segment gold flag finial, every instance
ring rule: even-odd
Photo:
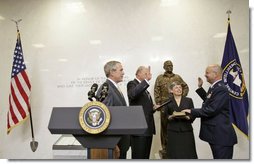
[[[17,32],[19,32],[18,23],[22,21],[22,19],[16,20],[12,19],[10,20],[16,23]]]
[[[230,23],[230,14],[232,13],[231,10],[229,10],[226,12],[228,15],[228,23]]]

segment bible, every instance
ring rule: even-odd
[[[190,116],[186,115],[186,113],[184,112],[178,112],[174,111],[172,115],[169,115],[168,120],[177,119],[183,119],[190,120]]]

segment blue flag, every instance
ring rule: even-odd
[[[227,36],[224,51],[222,62],[221,66],[223,70],[223,73],[222,78],[224,83],[227,87],[229,91],[230,95],[230,118],[233,124],[241,131],[247,136],[248,136],[248,123],[247,121],[249,104],[248,99],[248,95],[245,83],[243,71],[241,65],[236,47],[233,37],[232,33],[231,32],[230,24],[229,22],[228,27]]]

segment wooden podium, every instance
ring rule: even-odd
[[[48,127],[49,131],[53,134],[71,134],[80,142],[82,146],[88,149],[87,153],[88,160],[97,155],[90,153],[96,152],[95,149],[105,149],[109,150],[106,153],[110,159],[114,159],[114,150],[122,135],[133,135],[142,134],[146,131],[148,127],[145,118],[142,106],[129,106],[131,107],[123,106],[108,106],[109,110],[111,114],[111,121],[108,128],[100,134],[90,134],[83,130],[79,123],[79,113],[82,107],[53,107]],[[105,154],[101,156],[105,156]]]

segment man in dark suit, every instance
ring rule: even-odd
[[[198,88],[197,92],[204,100],[202,107],[199,109],[188,109],[182,110],[188,113],[195,117],[201,117],[200,139],[208,142],[211,148],[213,155],[214,159],[232,159],[233,155],[233,147],[237,142],[237,138],[230,119],[229,109],[230,107],[229,99],[230,99],[228,90],[224,84],[222,80],[222,68],[218,65],[211,65],[206,68],[205,76],[207,80],[211,85],[208,91],[206,98],[204,97],[205,93],[204,88]]]
[[[123,95],[119,89],[118,84],[118,83],[123,81],[124,71],[121,63],[117,61],[110,61],[106,63],[104,67],[104,71],[107,78],[106,83],[108,84],[109,88],[107,97],[102,101],[105,105],[110,106],[125,106],[127,105]],[[120,142],[119,140],[118,146],[120,150],[120,159],[126,159],[126,155],[130,145],[130,136],[126,135],[124,136],[122,136]],[[102,89],[102,85],[97,92],[97,96],[98,98]]]
[[[154,107],[152,99],[149,92],[146,90],[149,86],[149,80],[150,80],[152,76],[150,72],[150,67],[147,67],[141,66],[137,69],[136,74],[136,78],[128,83],[127,86],[127,90],[129,102],[130,106],[137,106],[141,105],[143,108],[144,113],[148,127],[148,128],[144,134],[140,135],[133,135],[132,134],[131,139],[132,159],[149,159],[152,142],[153,136],[155,133],[155,127],[153,114],[154,112],[153,107]]]

